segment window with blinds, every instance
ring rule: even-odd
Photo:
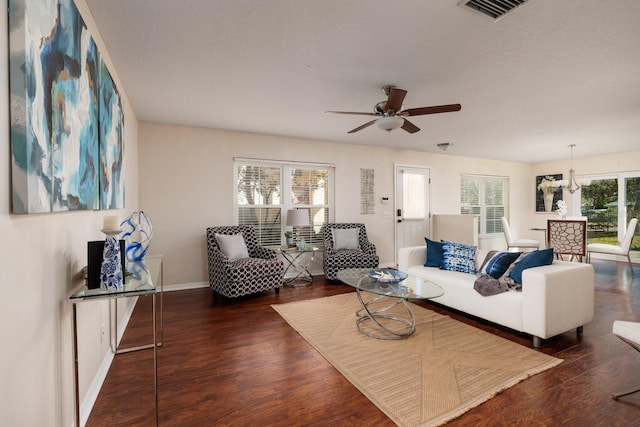
[[[480,235],[490,235],[502,233],[501,217],[506,215],[508,178],[504,177],[469,175],[461,175],[461,214],[470,214],[479,216],[479,231]]]
[[[236,159],[234,169],[236,188],[234,202],[238,225],[250,225],[255,228],[262,246],[282,246],[285,241],[285,231],[295,231],[295,238],[304,238],[308,245],[319,246],[323,245],[322,227],[325,223],[334,221],[334,167],[329,165]],[[286,214],[289,209],[308,209],[310,213],[310,227],[297,227],[293,230],[286,226]]]

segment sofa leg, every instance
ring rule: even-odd
[[[541,338],[536,336],[533,336],[533,347],[536,348],[540,348],[541,346]]]
[[[583,332],[583,326],[579,326],[578,328],[577,326],[576,332],[577,330],[577,334],[582,334]]]

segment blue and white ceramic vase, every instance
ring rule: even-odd
[[[131,261],[139,261],[143,259],[147,252],[153,235],[153,226],[151,220],[142,210],[138,212],[134,212],[127,218],[122,221],[120,225],[123,231],[122,237],[125,241],[125,250],[127,259]]]
[[[124,273],[122,270],[120,246],[118,236],[120,232],[119,230],[103,230],[107,236],[105,242],[101,267],[100,280],[100,285],[102,290],[111,291],[122,291],[124,288]]]

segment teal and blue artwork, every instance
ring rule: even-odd
[[[37,213],[119,207],[118,203],[101,201],[101,137],[111,133],[100,129],[100,105],[105,104],[100,98],[100,56],[95,42],[73,0],[9,0],[11,165],[12,171],[12,209],[15,214]],[[117,175],[117,190],[111,190],[112,200],[123,199],[124,185],[120,177],[122,158],[121,153],[119,162],[112,162],[113,169],[109,172],[110,176]],[[121,132],[118,150],[122,153],[123,138]],[[120,133],[123,120],[120,116]]]
[[[100,139],[100,209],[115,209],[124,207],[124,184],[122,172],[124,149],[123,145],[124,135],[124,117],[121,98],[114,82],[103,60],[100,61],[100,85],[99,89],[100,97],[99,119]]]

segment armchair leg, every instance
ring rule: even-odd
[[[627,253],[628,262],[630,270],[631,275],[632,279],[634,276],[634,272],[633,265],[632,265],[629,253]]]
[[[280,288],[278,287],[276,287],[275,290],[276,295],[278,295],[280,291]]]

